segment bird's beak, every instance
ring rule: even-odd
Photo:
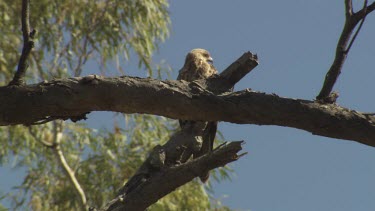
[[[207,60],[207,61],[209,64],[213,64],[213,58],[211,57],[210,56]]]

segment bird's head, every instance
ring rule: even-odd
[[[192,50],[187,54],[185,62],[183,67],[180,71],[179,73],[178,80],[183,79],[181,80],[192,81],[200,79],[206,79],[212,77],[218,73],[213,64],[213,60],[208,51],[204,49],[197,48]]]
[[[204,49],[197,48],[192,50],[187,54],[186,59],[186,61],[190,61],[199,60],[204,61],[210,64],[211,65],[213,64],[213,60],[208,51]]]

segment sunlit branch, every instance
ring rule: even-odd
[[[83,211],[84,210],[88,210],[87,201],[85,193],[83,189],[79,183],[76,177],[74,172],[70,167],[66,160],[64,155],[62,151],[60,143],[61,143],[61,139],[63,135],[60,129],[61,125],[57,125],[60,123],[54,122],[53,121],[53,125],[54,145],[53,150],[56,155],[57,158],[65,173],[69,179],[78,195],[80,199],[80,205]]]
[[[221,145],[211,152],[203,156],[180,165],[162,170],[152,175],[149,180],[129,194],[122,194],[111,201],[103,208],[99,211],[140,210],[144,210],[149,206],[167,194],[173,191],[177,188],[189,182],[206,170],[211,170],[220,167],[237,160],[246,153],[238,154],[242,148],[243,141],[235,141],[237,142],[232,142]],[[93,208],[92,210],[97,210]]]
[[[344,63],[346,59],[350,49],[356,38],[364,22],[367,15],[368,14],[375,9],[375,2],[368,6],[367,5],[367,0],[364,1],[364,7],[359,11],[353,14],[353,8],[351,0],[346,0],[345,3],[346,17],[344,26],[336,48],[336,54],[333,62],[330,68],[327,73],[324,81],[323,86],[320,92],[316,98],[319,102],[328,103],[334,103],[335,99],[334,93],[331,93],[334,86],[341,72]],[[359,22],[361,22],[357,30],[351,40],[350,39],[353,32]]]

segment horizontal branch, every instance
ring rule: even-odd
[[[149,206],[172,191],[190,181],[197,176],[208,175],[209,170],[221,166],[238,158],[237,153],[241,148],[241,142],[233,143],[223,147],[219,147],[214,151],[209,150],[209,155],[201,159],[185,164],[193,154],[194,159],[201,156],[197,156],[197,147],[204,142],[203,137],[204,132],[208,126],[206,122],[199,122],[194,121],[186,124],[178,132],[174,133],[164,145],[158,145],[153,148],[146,159],[136,172],[119,191],[116,199],[109,203],[106,210],[144,210]],[[258,57],[250,52],[246,52],[230,66],[223,71],[220,75],[216,75],[209,80],[202,80],[196,81],[194,85],[216,94],[220,94],[232,91],[235,84],[258,65]],[[202,145],[200,151],[205,152]],[[235,146],[233,151],[230,146]],[[213,132],[216,133],[216,125]],[[228,148],[230,150],[223,150]]]
[[[375,147],[375,118],[334,104],[321,104],[313,101],[285,98],[272,94],[266,94],[247,90],[219,95],[214,94],[208,91],[197,82],[173,81],[161,81],[148,78],[144,79],[133,77],[103,78],[96,76],[88,76],[83,78],[75,78],[56,80],[33,85],[18,87],[11,86],[5,87],[0,87],[0,126],[20,124],[34,124],[47,119],[71,119],[76,120],[91,111],[111,111],[127,113],[139,113],[159,115],[175,119],[210,121],[223,121],[241,124],[276,125],[296,128],[308,131],[314,134],[329,137],[355,141]]]
[[[109,210],[113,211],[118,210],[144,210],[152,204],[177,188],[189,182],[206,171],[223,166],[238,159],[241,155],[236,154],[243,148],[241,146],[244,141],[236,141],[219,147],[210,153],[186,163],[173,167],[167,168],[157,172],[153,175],[144,183],[129,194],[125,194],[121,195],[107,204],[107,206],[100,210]]]

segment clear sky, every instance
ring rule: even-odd
[[[182,67],[186,53],[195,48],[204,48],[210,51],[216,67],[219,71],[223,70],[246,51],[257,53],[261,64],[242,80],[234,89],[239,90],[247,88],[268,93],[275,93],[283,97],[300,98],[312,100],[318,93],[322,85],[325,74],[332,62],[336,44],[344,22],[344,1],[333,0],[329,1],[322,0],[306,1],[297,0],[271,1],[253,0],[249,1],[191,0],[189,1],[171,1],[170,9],[172,21],[171,36],[162,46],[155,56],[155,61],[165,59],[173,69],[172,78],[176,78],[178,70]],[[225,204],[236,210],[267,211],[273,210],[282,211],[314,211],[318,210],[341,211],[375,211],[375,149],[355,142],[315,136],[308,132],[290,128],[271,126],[261,126],[220,123],[219,128],[227,140],[246,140],[244,150],[250,153],[232,165],[236,173],[232,181],[225,181],[219,184],[214,184],[215,195],[223,200]],[[338,105],[366,112],[375,112],[375,99],[373,94],[375,74],[374,60],[375,56],[375,13],[369,15],[350,53],[341,75],[334,89],[340,93]],[[20,172],[13,173],[3,169],[1,187],[7,187],[13,182],[19,182]],[[103,118],[104,114],[94,114],[88,123],[99,126],[93,122]],[[354,0],[359,6],[363,1]]]

